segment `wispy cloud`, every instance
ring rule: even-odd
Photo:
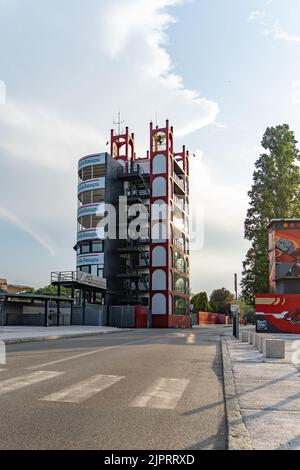
[[[54,111],[49,108],[34,104],[26,104],[9,100],[6,105],[0,108],[0,148],[17,158],[29,160],[39,165],[43,165],[55,168],[68,169],[76,164],[76,161],[82,153],[92,151],[105,142],[105,138],[98,132],[59,113]],[[13,137],[17,135],[17,139]]]
[[[251,12],[248,18],[248,21],[254,21],[258,19],[264,18],[266,17],[266,13],[264,11],[258,10],[254,10],[256,11]]]
[[[29,235],[49,252],[51,256],[55,256],[56,250],[53,243],[44,236],[40,234],[37,230],[24,221],[18,216],[10,211],[0,207],[0,219],[3,219],[11,223],[19,229]]]
[[[284,41],[288,43],[300,43],[300,35],[291,34],[284,29],[281,24],[278,20],[270,16],[264,11],[260,10],[257,10],[250,13],[248,17],[248,21],[253,21],[251,22],[258,21],[263,28],[263,34],[269,36],[270,36],[274,39]]]

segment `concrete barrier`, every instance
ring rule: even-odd
[[[249,344],[253,344],[253,338],[254,332],[250,331],[252,332],[248,332],[248,342]]]
[[[240,340],[243,342],[248,342],[248,333],[250,332],[246,331],[241,331],[240,334]]]
[[[263,343],[263,353],[264,357],[269,358],[285,359],[285,342],[284,340],[276,339],[265,339]]]
[[[260,335],[256,333],[255,336],[255,346],[259,351],[259,345]]]
[[[264,341],[266,338],[262,335],[260,336],[259,337],[259,352],[262,353],[263,353],[263,347]]]

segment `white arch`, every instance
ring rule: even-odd
[[[156,220],[166,220],[168,217],[168,207],[165,201],[161,199],[157,199],[159,200],[155,200],[152,204],[151,211],[151,216],[153,221]]]
[[[166,186],[166,178],[162,176],[161,176],[154,178],[152,185],[152,194],[154,197],[161,196],[166,196],[167,189]]]
[[[166,288],[166,275],[165,271],[158,269],[159,270],[155,270],[152,274],[152,290],[165,290]]]
[[[159,174],[166,173],[166,156],[162,154],[157,154],[153,159],[153,174]]]
[[[158,223],[154,223],[152,227],[152,241],[155,242],[163,242],[167,240],[167,228],[165,224],[161,222],[156,222]]]
[[[164,315],[167,313],[166,310],[166,298],[164,294],[158,293],[152,297],[152,314],[157,315]]]
[[[166,266],[166,249],[162,246],[156,246],[152,251],[152,266]]]

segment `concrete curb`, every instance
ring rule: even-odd
[[[227,423],[228,437],[228,450],[253,450],[251,439],[244,423],[237,398],[236,390],[228,347],[227,342],[228,338],[221,338],[221,349],[223,365],[224,396],[225,402],[225,410]]]
[[[26,343],[33,342],[38,342],[55,340],[73,338],[77,338],[91,336],[97,336],[107,334],[113,334],[122,332],[126,332],[133,331],[133,329],[121,329],[114,331],[102,331],[94,332],[66,334],[67,335],[55,335],[43,336],[23,338],[15,338],[0,340],[7,345]]]

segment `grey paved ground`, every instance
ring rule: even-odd
[[[224,411],[219,335],[223,333],[223,327],[215,326],[202,329],[186,330],[138,330],[94,337],[76,338],[37,343],[28,343],[8,346],[8,363],[0,372],[0,449],[226,449],[226,429]],[[69,402],[71,396],[76,399],[76,403]]]
[[[54,338],[58,337],[77,336],[83,336],[83,334],[90,335],[102,333],[113,333],[120,330],[116,328],[101,326],[75,326],[48,327],[40,327],[32,326],[34,327],[22,326],[10,326],[0,327],[0,341],[11,342],[15,343],[30,340]]]
[[[252,447],[257,450],[271,450],[275,449],[282,450],[286,449],[300,450],[300,367],[292,363],[293,341],[300,337],[280,336],[286,340],[286,358],[282,360],[266,359],[253,346],[233,339],[228,341],[238,401],[241,409],[241,413],[252,442]]]

